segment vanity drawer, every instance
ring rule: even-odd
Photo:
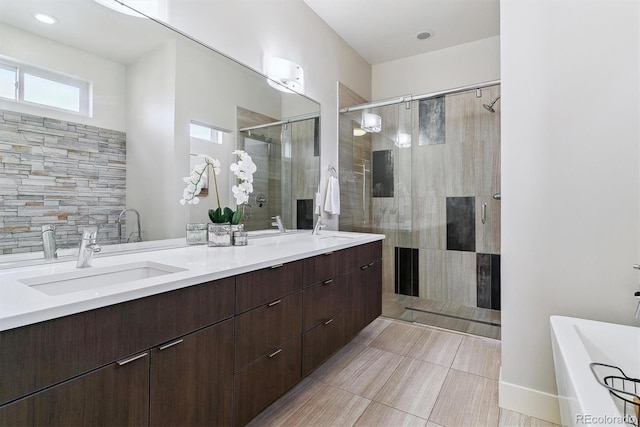
[[[365,244],[357,247],[357,260],[356,267],[360,267],[366,264],[369,264],[376,261],[382,259],[382,242],[380,241]]]
[[[305,376],[311,372],[336,351],[345,344],[345,320],[344,311],[341,311],[314,328],[304,333],[302,337],[303,342],[302,365],[302,375]]]
[[[310,258],[304,259],[304,288],[314,284],[334,277],[358,266],[357,261],[357,248],[349,248],[341,250],[330,252]]]
[[[1,332],[0,339],[0,405],[7,402],[120,359],[229,317],[233,316],[234,278],[227,278],[139,299],[94,310]]]
[[[234,378],[234,426],[240,426],[245,424],[271,403],[299,382],[301,378],[301,340],[298,336],[280,347],[276,348],[270,353],[236,374]]]
[[[302,293],[298,292],[292,295],[271,302],[237,316],[235,322],[236,345],[235,350],[235,363],[236,371],[257,359],[272,351],[283,343],[301,334],[302,300]]]
[[[236,276],[236,314],[244,312],[261,305],[266,304],[293,293],[301,289],[302,285],[302,275],[303,261],[290,262],[292,263],[281,264],[268,268],[246,273]]]
[[[345,275],[339,275],[332,279],[328,279],[304,290],[303,293],[303,330],[306,331],[330,319],[332,315],[344,309],[345,304],[346,290]]]

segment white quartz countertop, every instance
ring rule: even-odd
[[[281,234],[273,236],[250,239],[248,246],[210,247],[205,245],[181,247],[131,253],[94,258],[90,268],[76,269],[76,261],[48,263],[0,270],[0,331],[6,330],[81,312],[240,274],[276,265],[384,239],[384,235],[359,233],[322,231],[320,235],[311,235],[311,233]],[[84,274],[133,263],[155,263],[173,267],[179,271],[168,274],[108,285],[55,295],[49,295],[27,284],[56,275],[72,275],[80,271]],[[92,279],[87,280],[88,287]]]

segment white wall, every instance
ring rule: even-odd
[[[0,100],[0,108],[62,120],[76,122],[119,131],[125,131],[125,111],[124,107],[125,89],[125,69],[124,65],[60,43],[55,42],[5,24],[0,23],[0,54],[27,64],[40,67],[93,82],[93,118],[48,108]]]
[[[500,391],[501,406],[555,422],[559,421],[555,396],[556,392],[548,316],[558,314],[626,324],[639,324],[633,317],[635,306],[633,291],[638,290],[639,274],[630,267],[640,260],[639,241],[640,222],[639,131],[640,104],[639,83],[639,9],[637,0],[501,0],[502,156],[502,364]]]
[[[301,0],[218,0],[214,2],[207,0],[172,0],[169,6],[169,23],[228,55],[257,70],[261,70],[265,55],[284,57],[301,65],[305,69],[306,94],[321,104],[321,168],[324,181],[328,164],[337,165],[338,112],[337,103],[337,82],[341,81],[365,98],[371,98],[371,67],[332,30]],[[337,229],[337,220],[332,220],[331,227]]]
[[[182,191],[176,190],[175,175],[174,147],[176,51],[175,43],[167,43],[166,45],[146,54],[127,68],[127,103],[130,107],[127,116],[127,207],[139,209],[145,241],[175,237],[183,234],[185,221],[181,222],[181,234],[176,234],[175,216]],[[133,230],[131,222],[133,215],[127,218],[127,230]]]
[[[500,79],[500,37],[497,36],[449,48],[375,65],[372,69],[372,91],[373,99],[377,100],[408,95],[417,95]]]

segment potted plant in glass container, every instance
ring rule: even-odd
[[[240,159],[235,163],[230,164],[230,169],[238,179],[237,183],[232,186],[233,195],[236,201],[237,208],[235,211],[228,207],[221,207],[216,176],[221,173],[220,161],[204,154],[197,155],[205,161],[193,167],[189,176],[182,179],[187,185],[183,193],[183,198],[179,201],[183,206],[187,204],[197,205],[200,201],[198,195],[201,191],[206,180],[207,169],[211,168],[213,172],[214,185],[216,194],[217,209],[208,209],[208,215],[212,223],[208,225],[209,237],[209,246],[231,246],[232,226],[238,226],[242,219],[242,210],[239,206],[246,203],[253,190],[253,175],[257,168],[250,155],[242,150],[235,150],[232,154],[237,155]]]

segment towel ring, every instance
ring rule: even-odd
[[[336,178],[337,178],[337,172],[334,166],[330,165],[329,165],[327,169],[331,175],[332,176]]]

